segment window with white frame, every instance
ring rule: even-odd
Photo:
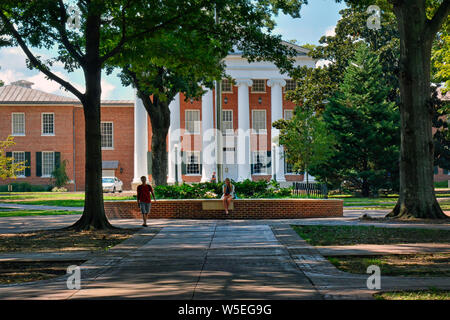
[[[253,79],[252,82],[253,82],[251,92],[254,93],[262,93],[266,92],[265,83],[265,79]]]
[[[286,79],[286,82],[285,91],[294,90],[295,90],[297,85],[296,81],[295,81],[291,79]]]
[[[42,152],[42,177],[50,177],[52,174],[54,170],[55,159],[55,155],[54,152]]]
[[[200,111],[198,110],[186,110],[185,113],[185,129],[187,134],[200,134],[200,128],[201,124],[200,119]]]
[[[232,93],[233,92],[232,81],[229,79],[223,79],[221,83],[222,83],[221,89],[222,87],[222,92],[228,93]]]
[[[270,159],[267,154],[267,151],[256,151],[252,152],[252,158],[253,174],[269,174],[268,165],[270,161]]]
[[[13,164],[22,163],[26,162],[25,161],[25,152],[12,152]],[[15,175],[18,177],[25,177],[25,169],[21,170],[15,171]]]
[[[266,132],[266,110],[252,110],[252,128],[254,133],[259,134],[265,134]]]
[[[54,113],[43,113],[42,116],[42,135],[53,135],[55,134],[54,125]]]
[[[200,152],[198,151],[189,151],[187,152],[186,153],[186,174],[191,175],[198,175],[201,173],[200,170]]]
[[[293,114],[294,110],[284,110],[284,119],[287,120],[291,120],[293,118]]]
[[[232,135],[233,133],[233,111],[231,110],[222,110],[222,131],[223,135]]]
[[[12,135],[15,136],[24,136],[25,134],[25,114],[23,113],[12,113]]]
[[[101,122],[101,145],[102,149],[113,149],[113,122]]]

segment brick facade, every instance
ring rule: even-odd
[[[83,191],[85,186],[85,178],[84,174],[85,162],[84,114],[81,106],[76,103],[48,104],[30,103],[18,104],[0,105],[0,140],[3,140],[12,133],[12,113],[23,113],[25,117],[25,135],[13,137],[15,144],[6,150],[6,152],[15,152],[20,151],[30,153],[30,175],[25,177],[19,177],[15,179],[0,180],[1,185],[13,183],[27,182],[33,185],[51,185],[51,178],[38,176],[37,154],[44,151],[59,153],[61,161],[66,161],[66,172],[71,182],[65,187],[71,191]],[[133,165],[134,147],[133,143],[134,129],[133,123],[134,103],[123,104],[117,103],[117,105],[112,104],[102,105],[102,114],[101,121],[113,122],[113,148],[102,152],[104,161],[113,160],[118,161],[119,165],[114,174],[124,183],[124,189],[131,189],[131,182],[133,178]],[[54,135],[42,135],[42,113],[54,113]]]
[[[234,210],[230,210],[230,214],[226,216],[223,210],[202,210],[202,202],[207,201],[212,201],[221,202],[221,200],[206,200],[196,199],[194,200],[159,200],[152,204],[150,218],[183,219],[287,219],[325,217],[339,217],[343,216],[343,201],[339,200],[321,199],[322,200],[310,199],[239,199],[233,201],[234,206]],[[136,201],[105,201],[105,211],[108,218],[130,218],[141,219],[142,217]]]

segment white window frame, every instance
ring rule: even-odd
[[[50,178],[53,171],[54,171],[55,167],[55,152],[53,151],[42,151],[41,168],[41,173],[42,173],[41,177],[44,178]],[[52,169],[50,173],[49,174],[45,174],[44,170],[45,166],[44,159],[45,158],[44,154],[48,154],[51,153],[52,155]]]
[[[252,79],[253,83],[251,89],[251,93],[266,93],[267,88],[266,87],[266,80],[264,79]],[[257,91],[253,88],[255,88],[255,82],[257,81],[262,81],[264,86],[264,91]]]
[[[222,91],[222,93],[233,93],[233,81],[229,79],[222,79],[221,87]],[[224,80],[228,81],[230,85],[230,90],[224,90],[223,86],[223,82]]]
[[[233,114],[233,110],[231,109],[223,109],[222,112],[222,135],[234,135],[234,131]],[[224,121],[224,113],[231,113],[231,120]],[[231,130],[230,128],[226,129],[224,129],[224,123],[231,123]]]
[[[265,171],[263,172],[256,173],[254,168],[252,175],[269,175],[272,173],[268,171],[267,163],[271,161],[267,155],[268,150],[260,150],[256,151],[252,151],[252,163],[254,166],[257,162],[256,161],[258,153],[261,159],[261,156],[264,160],[265,158],[265,162],[260,162],[264,164],[264,167],[263,167]]]
[[[41,135],[44,136],[55,136],[55,114],[51,112],[43,112],[45,113],[41,113]],[[44,115],[52,115],[53,117],[53,133],[44,133]]]
[[[293,118],[294,112],[294,110],[292,109],[286,109],[285,108],[284,113],[283,115],[285,120],[289,120]],[[286,115],[287,111],[288,112],[292,113],[292,115],[290,119],[288,119],[288,117]]]
[[[185,134],[188,135],[199,135],[201,130],[200,110],[196,109],[186,109],[185,112]],[[188,113],[191,113],[189,112],[197,113],[198,115],[198,120],[188,120]],[[194,131],[192,132],[188,130],[188,121],[192,121],[193,123],[193,125]]]
[[[101,124],[101,126],[104,124],[111,124],[111,145],[110,147],[106,147],[102,146],[102,150],[114,150],[114,123],[111,121],[102,121]],[[103,135],[102,128],[102,126],[101,129],[101,135]]]
[[[201,171],[201,166],[200,151],[185,151],[186,153],[186,175],[189,176],[198,176],[202,174]],[[198,160],[198,173],[190,173],[189,170],[189,166],[191,163],[190,161],[192,153]],[[194,162],[193,164],[195,164]]]
[[[25,113],[23,112],[13,112],[11,116],[11,135],[14,136],[25,136],[26,134],[26,124]],[[14,116],[17,115],[22,115],[23,117],[23,133],[15,133],[14,130],[15,126],[14,125]]]
[[[13,164],[19,162],[25,162],[26,160],[26,158],[25,151],[12,151]],[[14,173],[17,178],[26,178],[25,171],[25,167],[22,171],[18,171]],[[17,160],[18,157],[15,156],[18,154],[22,154],[23,156],[23,160]]]
[[[253,109],[252,112],[252,133],[255,134],[262,135],[267,134],[267,111],[264,109]],[[257,112],[264,112],[264,129],[255,129],[255,113],[259,113]]]

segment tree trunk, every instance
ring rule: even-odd
[[[425,3],[419,0],[414,3],[403,4],[393,8],[397,17],[400,35],[400,73],[399,77],[401,97],[400,113],[401,125],[400,183],[399,199],[396,206],[389,215],[390,217],[441,218],[446,218],[436,199],[433,180],[433,151],[432,128],[432,109],[429,104],[430,97],[430,70],[431,50],[433,37],[426,37],[424,32],[425,22]]]
[[[370,195],[370,191],[369,184],[366,178],[363,178],[361,192],[362,190],[362,196],[365,197],[369,197]]]
[[[102,178],[102,165],[101,132],[100,128],[101,118],[101,74],[102,66],[99,60],[100,26],[100,16],[96,12],[89,13],[87,21],[86,44],[86,61],[83,67],[85,79],[86,91],[82,102],[84,111],[85,126],[85,202],[83,214],[79,220],[69,228],[77,230],[94,230],[115,229],[109,222],[105,214],[103,199]]]
[[[69,228],[77,230],[91,230],[112,229],[114,228],[107,219],[105,214],[103,200],[102,177],[102,165],[101,134],[100,125],[101,121],[100,100],[101,89],[100,82],[100,69],[97,74],[95,73],[86,74],[86,81],[88,88],[86,95],[86,99],[83,103],[85,122],[85,187],[85,202],[83,214],[79,220]]]
[[[170,123],[170,112],[169,105],[170,101],[162,101],[156,97],[151,98],[143,93],[138,92],[139,97],[141,98],[150,118],[152,129],[152,180],[155,185],[167,185],[168,158],[167,151],[167,139]]]
[[[157,116],[154,111],[150,115],[152,127],[152,177],[156,185],[166,185],[167,183],[168,160],[167,147],[167,137],[170,124],[170,111],[167,103],[160,102],[158,108]]]

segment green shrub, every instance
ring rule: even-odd
[[[161,185],[154,188],[156,197],[162,199],[201,199],[220,198],[222,194],[223,183],[218,183],[206,182],[202,183],[188,184],[184,183],[179,185]],[[256,181],[246,180],[242,182],[236,182],[232,181],[238,198],[277,198],[290,197],[292,192],[292,188],[279,188],[279,186],[264,180]]]
[[[30,183],[24,182],[20,182],[22,183],[11,183],[13,192],[44,192],[52,190],[52,186],[46,185],[31,185]],[[0,192],[8,192],[8,185],[1,185],[0,188]]]
[[[52,173],[52,181],[55,187],[60,188],[64,187],[70,180],[66,172],[66,170],[67,160],[63,160],[60,165],[56,167]]]
[[[437,188],[448,188],[448,181],[446,180],[444,181],[438,181],[440,182],[435,181],[434,183],[434,187]]]

